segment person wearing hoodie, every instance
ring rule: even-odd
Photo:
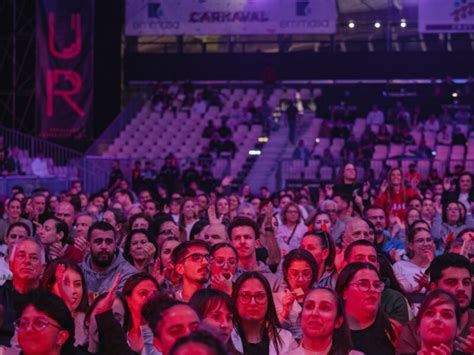
[[[90,252],[87,253],[81,265],[85,278],[90,298],[95,298],[94,296],[109,290],[112,285],[115,275],[120,274],[117,290],[121,292],[126,280],[138,271],[124,259],[118,247],[117,232],[111,224],[101,221],[93,224],[88,231],[88,240],[90,247]]]

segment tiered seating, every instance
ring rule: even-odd
[[[196,161],[204,146],[208,146],[210,140],[202,137],[203,131],[209,120],[212,120],[217,129],[221,124],[221,117],[227,115],[235,101],[239,101],[241,107],[245,107],[252,99],[256,106],[261,105],[263,95],[258,93],[256,89],[248,89],[247,91],[237,88],[232,91],[228,89],[221,89],[221,96],[224,100],[224,105],[222,111],[216,106],[210,106],[204,115],[192,113],[189,109],[177,112],[167,111],[162,114],[155,112],[150,104],[145,105],[137,115],[115,140],[104,154],[104,157],[124,159],[143,160],[150,160],[155,162],[155,166],[159,169],[164,157],[172,152],[184,168],[190,160]],[[247,160],[249,150],[253,149],[258,142],[258,138],[263,135],[263,129],[261,125],[255,125],[239,124],[233,133],[232,139],[236,145],[238,150],[230,165],[230,172],[226,171],[230,154],[222,153],[220,158],[214,153],[214,161],[212,169],[215,176],[220,177],[225,173],[230,173],[233,177],[237,175]],[[196,95],[202,90],[196,90]]]

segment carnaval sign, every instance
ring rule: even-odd
[[[45,138],[80,138],[84,136],[87,122],[92,118],[93,92],[93,68],[94,4],[93,0],[38,0],[36,12],[37,51],[36,58],[36,118],[40,128],[40,137]]]
[[[419,0],[419,12],[418,27],[420,32],[474,32],[474,0]]]
[[[126,34],[130,36],[151,35],[205,35],[252,34],[335,33],[337,17],[336,4],[335,0],[127,0],[126,13]]]

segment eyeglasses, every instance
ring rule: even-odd
[[[40,331],[44,329],[49,325],[50,325],[58,329],[62,330],[63,328],[49,321],[48,319],[44,318],[35,318],[31,320],[26,318],[20,318],[13,323],[15,328],[18,332],[22,332],[27,330],[31,326],[32,329],[36,331]]]
[[[226,260],[222,257],[217,257],[219,258],[211,258],[211,262],[216,265],[220,267],[222,267],[226,264],[229,266],[234,266],[237,264],[237,260],[233,258]]]
[[[204,259],[209,262],[211,257],[211,255],[209,254],[193,253],[183,258],[181,262],[183,262],[189,259],[190,260],[193,262],[198,263],[202,262],[203,260]]]
[[[261,305],[266,303],[267,299],[267,295],[263,292],[254,294],[246,293],[248,292],[238,293],[238,300],[243,304],[248,304],[250,303],[252,298],[254,299],[256,303]]]
[[[301,278],[304,280],[309,280],[312,278],[313,274],[311,270],[304,270],[300,272],[299,272],[295,270],[288,270],[288,272],[287,273],[290,278],[295,279]]]
[[[364,292],[366,292],[372,289],[377,292],[379,292],[379,293],[383,291],[385,287],[385,284],[381,281],[373,281],[372,283],[368,280],[360,280],[360,281],[352,283],[349,284],[357,286],[358,290]]]

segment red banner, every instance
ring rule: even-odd
[[[86,134],[88,121],[92,119],[93,101],[94,10],[94,0],[38,0],[36,11],[37,46],[36,63],[36,117],[42,138],[73,139],[83,138]]]

